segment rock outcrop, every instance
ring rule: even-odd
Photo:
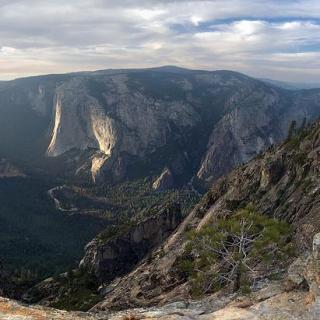
[[[111,234],[106,235],[103,233],[86,246],[86,253],[80,264],[80,268],[84,268],[90,272],[94,273],[98,279],[103,282],[107,282],[119,276],[123,275],[129,271],[153,249],[158,246],[172,233],[182,220],[182,216],[178,205],[174,205],[167,208],[163,209],[157,214],[140,222],[136,225],[123,227]]]
[[[320,315],[320,311],[317,307],[317,303],[308,301],[309,292],[299,290],[285,291],[280,282],[274,282],[268,284],[257,292],[245,296],[239,295],[220,296],[216,294],[200,300],[196,300],[180,301],[162,306],[158,306],[147,308],[140,308],[130,309],[118,312],[103,311],[98,313],[93,312],[89,313],[69,312],[38,306],[33,306],[23,305],[8,299],[0,298],[0,319],[11,320],[19,319],[20,320],[69,320],[73,319],[78,320],[82,319],[93,320],[127,320],[131,319],[150,320],[253,320],[318,320]]]
[[[90,148],[95,148],[100,150],[106,155],[110,155],[117,141],[117,135],[114,120],[105,115],[105,111],[98,101],[89,95],[81,79],[73,79],[73,80],[61,86],[57,89],[54,104],[54,113],[53,126],[51,136],[51,140],[47,152],[48,156],[56,157],[72,149],[84,150]]]
[[[34,306],[28,306],[20,304],[15,301],[3,298],[0,298],[0,319],[7,320],[69,320],[98,320],[99,318],[92,315],[81,313],[74,312],[70,312],[59,310],[42,307]]]
[[[122,276],[130,271],[143,259],[147,261],[151,258],[149,255],[151,251],[161,245],[166,238],[177,228],[182,219],[181,211],[179,205],[175,204],[158,210],[159,212],[141,221],[108,229],[99,235],[87,245],[85,249],[86,253],[80,264],[78,269],[72,271],[72,281],[67,273],[62,274],[55,278],[49,278],[39,283],[26,292],[23,296],[23,300],[29,303],[37,303],[46,306],[59,306],[67,304],[69,307],[73,304],[68,303],[68,299],[72,299],[72,295],[77,291],[80,298],[71,310],[79,310],[77,307],[81,310],[87,310],[101,300],[98,291],[101,293],[110,291],[108,284],[114,279]]]
[[[167,167],[161,174],[154,182],[152,186],[154,190],[159,191],[164,191],[169,189],[173,187],[174,183],[174,179],[171,172]]]
[[[313,312],[320,316],[320,257],[319,253],[320,249],[320,233],[317,233],[313,238],[313,244],[311,253],[306,253],[300,257],[295,260],[289,268],[288,273],[288,281],[292,283],[296,287],[300,287],[303,285],[308,288],[309,292],[309,296],[307,297],[307,301],[312,307]]]
[[[205,154],[196,177],[205,182],[209,185],[238,165],[247,162],[255,156],[265,151],[268,147],[278,144],[287,137],[289,128],[287,120],[296,121],[299,127],[305,120],[312,119],[315,115],[315,110],[311,107],[312,103],[320,103],[320,95],[309,97],[312,102],[311,104],[305,103],[308,98],[297,95],[294,97],[287,97],[286,103],[291,103],[291,107],[287,109],[281,107],[284,98],[277,92],[258,90],[252,96],[239,102],[233,110],[222,118],[215,127],[210,137]]]

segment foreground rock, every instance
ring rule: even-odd
[[[312,253],[305,258],[304,261],[294,262],[289,270],[288,277],[288,281],[300,285],[301,283],[300,278],[307,281],[308,285],[308,290],[294,290],[293,286],[289,291],[282,281],[274,282],[270,282],[264,285],[263,288],[246,296],[234,294],[224,295],[219,292],[213,295],[197,301],[187,300],[156,307],[133,309],[113,313],[108,310],[96,313],[81,313],[69,312],[41,307],[23,305],[11,300],[0,298],[0,319],[13,320],[42,320],[46,319],[55,320],[76,320],[80,319],[97,320],[133,320],[137,319],[172,320],[272,320],[318,320],[320,316],[320,294],[319,285],[320,271],[319,266],[320,262],[318,241],[320,234],[317,234],[314,238],[314,244]]]
[[[318,320],[320,316],[320,312],[318,306],[308,302],[308,293],[296,291],[275,294],[263,301],[256,301],[254,295],[250,299],[247,297],[235,297],[218,301],[216,296],[202,301],[179,302],[161,307],[155,307],[144,309],[131,309],[121,312],[111,313],[107,311],[98,313],[89,313],[69,312],[37,306],[29,306],[23,305],[11,300],[0,298],[0,320],[82,320],[80,319],[90,320],[193,320],[197,319],[202,320],[301,320]]]
[[[64,311],[47,308],[34,306],[29,306],[23,305],[11,300],[3,298],[0,298],[0,319],[3,320],[84,320],[93,320],[97,318],[88,314],[75,313],[71,313]]]

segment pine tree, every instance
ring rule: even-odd
[[[293,138],[296,133],[296,128],[297,124],[295,120],[292,120],[289,127],[288,131],[288,135],[287,140],[289,140]]]
[[[234,291],[250,286],[250,279],[249,274],[255,274],[255,268],[258,263],[273,264],[283,260],[283,258],[290,254],[288,242],[290,235],[290,226],[285,222],[262,215],[255,210],[253,206],[248,206],[236,212],[230,217],[226,219],[220,219],[198,231],[193,231],[189,233],[189,242],[186,249],[186,254],[188,258],[181,262],[181,268],[189,274],[193,288],[193,293],[196,295],[212,292],[223,286],[228,286]]]

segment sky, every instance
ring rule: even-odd
[[[224,69],[239,71],[255,77],[261,77],[293,82],[320,82],[320,0],[314,0],[159,0],[0,0],[0,81],[30,75],[115,68],[136,68],[173,65],[195,69],[215,70]]]

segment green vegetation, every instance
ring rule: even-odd
[[[289,140],[293,138],[296,135],[297,131],[297,124],[295,120],[292,120],[289,127],[288,131],[288,135],[287,139]]]
[[[113,239],[122,234],[124,234],[129,231],[136,226],[141,221],[148,218],[156,215],[164,210],[180,210],[180,205],[176,203],[167,203],[157,207],[157,206],[143,210],[134,216],[130,219],[122,218],[123,219],[118,219],[117,223],[113,225],[109,225],[106,229],[97,236],[97,239],[102,241],[104,243],[108,240]]]
[[[289,126],[287,138],[285,142],[290,149],[298,149],[302,140],[310,134],[310,125],[307,124],[307,121],[305,117],[303,121],[299,128],[297,128],[297,124],[296,121],[292,120]]]
[[[190,279],[192,286],[192,295],[199,296],[203,294],[213,292],[223,287],[227,287],[235,291],[240,290],[244,292],[248,291],[255,275],[259,273],[259,270],[278,266],[286,262],[286,259],[294,253],[290,241],[291,233],[290,226],[285,222],[259,214],[251,204],[245,208],[239,210],[229,217],[225,218],[220,218],[210,224],[199,231],[191,231],[188,236],[188,240],[185,256],[180,262],[179,267]]]
[[[299,152],[294,155],[294,162],[299,165],[301,165],[301,166],[305,164],[307,160],[307,154],[304,152]]]
[[[192,206],[196,204],[200,197],[197,193],[187,188],[175,189],[159,192],[152,189],[152,183],[154,177],[149,178],[143,178],[124,182],[116,184],[106,184],[103,186],[94,187],[88,190],[88,193],[104,197],[105,205],[108,209],[101,215],[110,218],[117,218],[122,222],[138,215],[141,218],[153,215],[153,214],[157,213],[158,208],[171,203],[179,203],[181,206],[182,214],[186,215]]]
[[[66,274],[55,277],[56,282],[59,284],[59,296],[57,301],[51,305],[52,307],[64,310],[68,310],[87,311],[101,300],[101,296],[97,293],[98,283],[96,278],[85,270],[81,269],[74,270],[69,270]]]
[[[305,179],[303,183],[303,189],[306,191],[304,192],[309,192],[313,185],[313,182],[311,178],[309,177]]]
[[[72,266],[76,266],[83,255],[83,248],[96,234],[105,228],[108,222],[105,220],[77,215],[69,216],[55,209],[47,194],[50,186],[37,179],[29,178],[13,178],[11,179],[0,179],[0,223],[1,227],[0,238],[0,245],[1,259],[6,269],[11,272],[17,281],[38,280],[63,272]]]
[[[124,220],[126,221],[119,221],[117,224],[108,226],[105,230],[98,235],[98,239],[104,242],[108,240],[110,240],[117,237],[117,236],[126,232],[130,230],[130,228],[134,225],[133,221],[129,220]]]
[[[91,209],[93,213],[89,215],[70,214],[55,209],[52,201],[46,193],[53,185],[36,178],[14,178],[12,179],[0,179],[0,222],[1,226],[0,241],[1,259],[17,284],[31,284],[44,278],[64,272],[70,268],[76,267],[84,253],[83,247],[94,237],[102,231],[101,238],[107,238],[132,224],[132,219],[141,219],[157,213],[159,207],[163,207],[166,203],[181,202],[184,214],[198,200],[198,196],[190,190],[173,190],[165,192],[157,192],[151,189],[151,178],[125,182],[120,184],[106,185],[101,188],[94,187],[88,188],[76,188],[77,192],[71,195],[71,191],[59,194],[59,198],[67,207],[73,205],[85,211]],[[94,201],[97,194],[103,197],[103,201]]]

